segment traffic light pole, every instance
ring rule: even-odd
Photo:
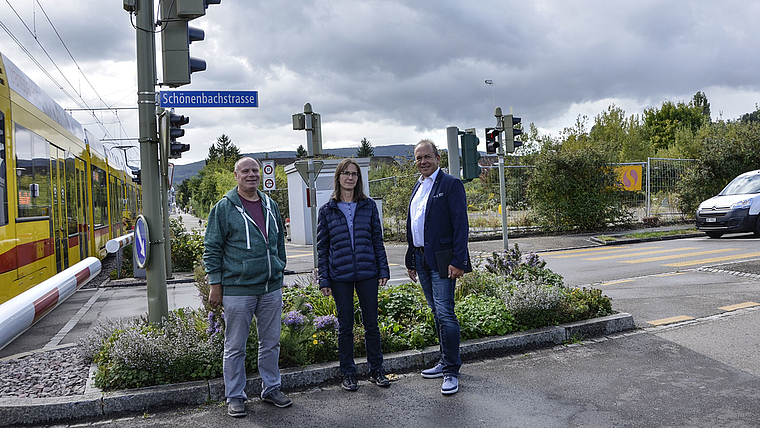
[[[168,318],[168,305],[166,287],[166,260],[163,246],[165,242],[161,211],[160,178],[158,160],[158,144],[156,120],[156,100],[155,96],[156,74],[155,34],[154,29],[154,0],[137,0],[135,5],[138,91],[139,133],[143,203],[143,215],[147,222],[150,233],[148,245],[151,249],[149,258],[146,262],[147,295],[148,303],[148,318],[151,323],[161,323],[163,318]]]
[[[318,268],[317,237],[317,207],[315,183],[316,178],[314,160],[314,140],[313,135],[314,129],[313,112],[310,103],[306,103],[304,107],[305,122],[307,139],[307,159],[308,187],[307,191],[309,192],[308,198],[310,202],[311,225],[314,269]]]
[[[504,146],[502,136],[502,132],[497,132],[498,144],[498,168],[500,188],[500,197],[502,216],[502,224],[503,246],[504,250],[509,250],[508,237],[508,221],[506,203],[505,163],[504,160]],[[500,107],[496,107],[494,114],[496,118],[496,129],[506,132],[502,118],[502,111]]]

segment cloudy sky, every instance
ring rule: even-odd
[[[191,45],[191,55],[207,60],[207,71],[192,74],[192,83],[181,90],[258,90],[259,109],[177,109],[177,113],[191,116],[184,139],[191,147],[176,164],[205,159],[210,145],[224,132],[244,152],[294,150],[306,141],[305,132],[292,130],[291,114],[301,112],[306,101],[322,116],[324,148],[357,147],[363,137],[376,146],[414,143],[427,136],[445,146],[445,127],[477,128],[482,139],[483,127],[494,126],[493,104],[537,126],[541,133],[557,136],[581,114],[592,118],[614,103],[631,116],[667,101],[689,101],[696,91],[706,92],[714,118],[734,119],[755,109],[760,100],[760,57],[755,50],[760,42],[760,2],[743,0],[649,1],[584,0],[568,1],[336,0],[244,1],[224,0],[191,24],[205,30],[207,40]],[[121,108],[117,115],[107,112],[88,113],[75,111],[74,116],[97,136],[116,139],[137,138],[136,87],[135,31],[119,0],[5,0],[0,3],[0,50],[66,108],[111,106]],[[19,42],[55,81],[51,80],[19,46]]]

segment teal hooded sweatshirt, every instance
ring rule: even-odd
[[[265,194],[257,190],[261,202],[266,225],[258,225],[267,230],[267,241],[243,206],[235,186],[212,209],[208,218],[204,241],[204,252],[203,259],[210,284],[222,284],[224,296],[242,296],[261,295],[281,288],[283,284],[283,273],[286,263],[284,228],[282,222],[278,205]]]

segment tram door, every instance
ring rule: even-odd
[[[66,203],[65,182],[64,151],[51,144],[50,151],[51,162],[52,196],[52,215],[53,235],[56,257],[56,263],[57,273],[69,267],[68,246],[68,236],[66,226]]]
[[[87,193],[86,180],[86,163],[81,159],[75,157],[75,162],[76,166],[75,171],[76,204],[77,218],[77,228],[79,237],[80,257],[80,261],[89,256],[89,234]],[[69,198],[71,203],[71,198]]]
[[[65,162],[65,185],[66,203],[66,218],[67,238],[69,242],[69,246],[68,250],[70,259],[70,264],[74,264],[78,261],[85,259],[83,247],[84,242],[80,225],[83,223],[82,208],[80,201],[81,196],[78,192],[79,188],[79,184],[77,181],[77,175],[78,171],[76,165],[79,160],[71,153],[67,151]]]

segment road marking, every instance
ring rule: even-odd
[[[729,251],[737,251],[741,249],[727,248],[729,249],[723,249],[704,251],[689,253],[678,254],[655,257],[641,259],[620,261],[620,263],[633,263],[648,262],[666,260],[687,257],[703,255],[712,254]],[[688,248],[686,248],[678,250],[684,250]]]
[[[290,254],[285,257],[287,258],[297,258],[302,257],[313,256],[313,253],[311,252],[307,253],[299,254]]]
[[[760,251],[755,253],[746,253],[730,256],[721,257],[709,259],[705,259],[693,261],[689,261],[667,264],[665,264],[662,266],[679,267],[697,265],[706,265],[711,263],[731,260],[746,259],[760,256]]]
[[[656,277],[665,277],[678,275],[682,275],[688,273],[686,272],[674,272],[670,273],[661,274],[657,275],[653,275]]]
[[[89,310],[93,305],[96,302],[106,289],[104,288],[99,288],[93,295],[64,326],[47,344],[43,346],[43,349],[51,349],[59,345],[64,338],[76,325]]]
[[[603,256],[590,258],[585,258],[582,260],[605,260],[635,256],[653,254],[675,251],[672,249],[660,249],[662,250],[648,251],[644,251],[636,253],[620,254],[607,256]],[[699,247],[686,247],[679,250],[689,250],[696,249]]]
[[[607,285],[623,283],[635,281],[637,279],[633,278],[630,278],[632,279],[626,279],[614,281],[606,282],[602,283],[602,285]]]
[[[741,303],[717,308],[723,310],[728,311],[732,311],[740,309],[758,306],[760,306],[760,303],[752,302],[743,302],[745,303]]]
[[[573,250],[559,251],[555,252],[537,253],[543,257],[565,258],[578,257],[589,255],[588,253],[593,252],[597,253],[600,252],[612,253],[642,250],[641,248],[632,247],[620,248],[598,247],[600,248],[592,248]],[[663,247],[645,247],[643,250],[658,249]]]
[[[647,323],[657,326],[661,325],[670,324],[683,321],[694,320],[695,318],[687,316],[681,315],[683,316],[678,316],[667,318],[657,320],[647,321]]]

